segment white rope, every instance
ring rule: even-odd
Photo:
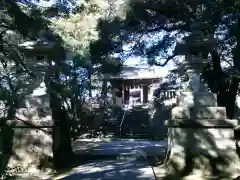
[[[171,151],[173,144],[173,133],[174,133],[172,128],[168,128],[168,135],[167,150],[166,155],[164,159],[164,164],[166,164],[168,160],[171,153]]]
[[[122,135],[122,126],[125,118],[126,112],[131,108],[129,108],[131,103],[130,102],[124,112],[123,117],[122,117],[119,130],[120,131],[119,135],[120,133],[120,139]],[[135,86],[136,82],[135,82],[131,85],[134,86]]]
[[[124,112],[120,125],[120,130],[119,128],[120,134],[120,139],[122,136],[122,126],[125,118],[126,112],[127,112],[129,108],[129,103],[128,105]]]

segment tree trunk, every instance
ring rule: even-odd
[[[56,170],[60,170],[65,168],[69,166],[72,162],[73,158],[73,152],[71,144],[70,129],[69,121],[68,120],[67,111],[62,107],[63,99],[62,100],[60,96],[61,86],[54,82],[58,82],[58,78],[60,73],[60,70],[55,67],[52,66],[52,64],[51,60],[49,60],[49,66],[44,79],[47,90],[47,92],[49,96],[50,107],[52,111],[52,119],[54,126],[52,130],[52,141],[53,161],[54,167]],[[50,55],[49,59],[61,59],[61,58],[58,53],[58,57],[51,57]]]
[[[13,144],[14,132],[12,128],[7,124],[7,120],[13,120],[16,110],[15,112],[15,107],[10,107],[8,111],[7,117],[1,119],[1,143],[2,153],[0,157],[0,175],[5,172],[6,168],[8,164],[9,160],[13,154]],[[13,104],[14,106],[14,103]]]
[[[239,85],[240,79],[236,78],[233,78],[230,84],[228,96],[227,95],[228,102],[227,100],[228,104],[226,105],[227,113],[227,114],[230,119],[234,118],[235,109],[235,105],[237,93]]]
[[[55,99],[56,98],[51,98],[52,110],[52,117],[54,121],[54,126],[52,135],[53,143],[53,157],[54,165],[56,169],[63,169],[67,167],[72,163],[73,152],[71,144],[70,129],[70,127],[68,123],[68,119],[65,110],[61,109],[60,102]]]
[[[102,98],[104,105],[106,103],[107,97],[107,90],[108,92],[107,85],[107,80],[104,79],[103,81],[101,93],[101,100]]]
[[[95,117],[94,122],[94,128],[96,129],[100,128],[101,125],[104,119],[104,116],[106,108],[107,104],[106,106],[107,94],[107,82],[104,78],[101,91],[101,95],[99,104],[100,106],[98,115]]]
[[[220,57],[217,51],[217,49],[215,49],[211,52],[213,68],[212,71],[212,76],[208,78],[214,78],[212,82],[212,83],[216,83],[216,89],[218,105],[220,106],[224,106],[225,104],[225,98],[222,97],[224,97],[223,94],[226,93],[225,90],[225,88],[223,84],[223,73],[222,68],[220,62]]]
[[[92,98],[92,86],[91,77],[91,73],[89,71],[88,73],[89,87],[89,97]]]
[[[235,109],[237,92],[238,90],[240,80],[238,78],[234,77],[229,80],[223,79],[225,78],[224,75],[227,77],[224,73],[222,69],[221,64],[220,57],[217,51],[217,49],[215,49],[215,50],[211,52],[212,57],[213,69],[213,78],[215,75],[215,81],[217,85],[217,95],[218,105],[221,106],[226,107],[227,115],[227,117],[231,119],[234,118]],[[237,50],[234,54],[233,63],[234,61],[234,68],[238,68],[237,63],[238,65],[238,62],[236,54]],[[238,44],[236,48],[238,50],[240,49]]]
[[[230,80],[224,80],[224,73],[222,70],[222,68],[220,62],[220,57],[216,49],[215,50],[211,52],[212,57],[212,61],[213,67],[212,74],[211,78],[215,78],[211,81],[209,82],[216,83],[217,88],[216,90],[217,96],[218,106],[221,106],[226,107],[227,115],[228,119],[229,117],[230,119],[234,117],[235,105],[236,98],[239,84],[239,79],[236,78],[232,78],[230,83]]]

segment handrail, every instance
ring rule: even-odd
[[[129,105],[125,110],[123,115],[122,118],[119,129],[120,139],[122,135],[122,128],[123,122],[125,118],[126,113],[129,108],[128,109]]]

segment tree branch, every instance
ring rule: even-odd
[[[9,58],[13,60],[15,64],[18,64],[22,66],[23,68],[30,76],[35,77],[36,77],[28,68],[26,65],[21,59],[18,53],[15,53],[15,56],[11,54],[11,52],[7,49],[3,49],[5,50],[1,52],[7,57],[11,57]]]
[[[168,62],[176,56],[175,54],[174,54],[170,56],[165,60],[164,64],[163,62],[162,64],[155,61],[154,64],[157,66],[161,66],[161,67],[165,66]]]
[[[19,121],[23,123],[25,125],[29,126],[29,128],[34,127],[39,127],[36,129],[38,129],[46,133],[50,133],[52,132],[44,129],[43,130],[41,126],[45,126],[44,125],[40,125],[32,121],[28,121],[21,118],[15,115],[15,119],[17,119],[14,121]],[[11,123],[13,122],[11,121],[10,121]],[[49,126],[51,126],[50,124]]]
[[[136,49],[142,39],[144,35],[143,33],[142,35],[140,35],[137,39],[136,37],[135,42],[132,48],[128,50],[124,50],[128,52],[133,52],[134,50],[135,49]]]
[[[9,16],[13,18],[13,23],[21,34],[24,36],[27,36],[29,32],[29,30],[37,23],[34,23],[34,19],[28,16],[27,14],[23,12],[17,3],[13,0],[2,0],[2,3],[3,5],[6,9]],[[23,24],[24,22],[24,26]]]
[[[170,27],[162,26],[157,27],[153,28],[147,29],[140,31],[140,33],[145,33],[143,32],[150,33],[155,32],[163,30],[163,31],[170,32],[180,30],[186,30],[186,29],[188,26],[188,24],[181,24],[183,25],[178,25]]]
[[[16,28],[5,24],[0,24],[0,28],[3,28],[7,30],[16,30]]]

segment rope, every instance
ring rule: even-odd
[[[120,135],[120,139],[122,136],[122,127],[125,117],[126,113],[129,109],[130,105],[130,102],[124,112],[123,116],[121,120],[119,131],[120,131],[119,133]],[[137,81],[133,82],[132,86],[135,86],[136,82]]]
[[[152,163],[149,163],[146,153],[144,151],[140,150],[134,150],[134,154],[135,152],[136,156],[139,156],[140,154],[140,156],[145,158],[145,159],[148,163],[148,164],[151,168],[154,176],[154,179],[157,180],[157,176],[152,165],[150,164]]]
[[[166,164],[168,160],[170,155],[173,142],[172,141],[173,137],[172,139],[173,135],[173,131],[170,130],[170,127],[168,130],[168,137],[167,150],[166,155],[164,160],[164,164]]]
[[[167,150],[167,152],[163,162],[163,164],[166,164],[168,159],[169,159],[170,153],[171,153],[172,141],[172,131],[169,130],[168,133],[168,142],[167,147],[168,145]],[[154,170],[154,167],[149,163],[148,163],[152,170],[154,177],[155,180],[157,180],[158,179],[156,174]],[[147,157],[145,156],[144,156],[145,158]]]
[[[120,134],[120,139],[122,136],[122,128],[123,122],[125,118],[126,112],[127,112],[129,108],[129,104],[128,106],[125,110],[120,124],[120,130],[119,128]]]
[[[157,176],[152,165],[149,163],[149,165],[150,165],[153,172],[154,178],[156,180],[157,180]]]
[[[170,155],[173,142],[172,141],[173,131],[168,128],[168,136],[167,145],[167,149],[165,157],[163,161],[164,164],[166,164],[168,160]],[[146,154],[142,153],[144,152],[139,151],[137,152],[140,152],[141,156],[142,156],[147,160],[148,164],[151,168],[154,176],[154,179],[157,180],[157,176],[154,170],[154,168],[148,160]],[[128,106],[125,110],[120,124],[120,138],[122,135],[122,127],[125,117],[126,113],[129,109],[129,105],[130,107],[129,103]],[[170,97],[168,97],[165,99],[163,100],[174,98],[176,97],[175,93],[174,95],[170,94]],[[134,109],[137,111],[139,110]],[[171,97],[172,96],[174,97]]]

